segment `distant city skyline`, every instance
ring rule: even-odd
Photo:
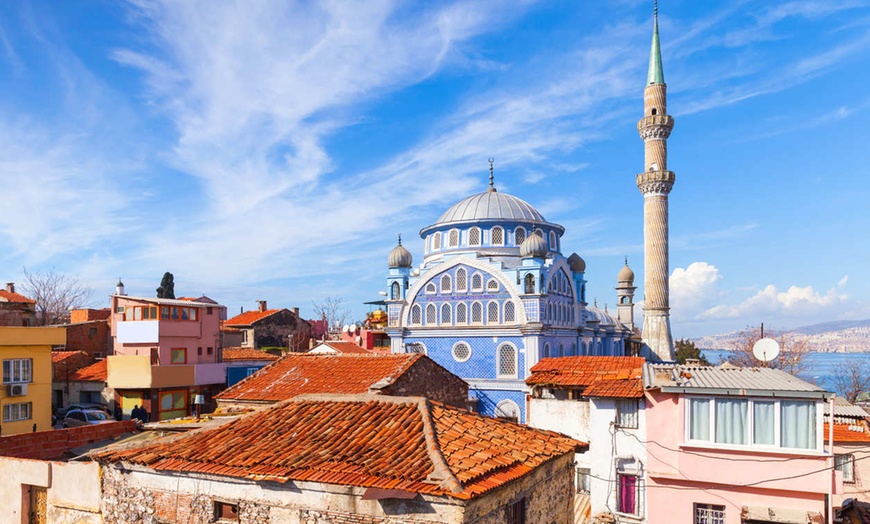
[[[624,0],[604,3],[463,1],[413,4],[384,1],[338,4],[135,1],[126,3],[87,1],[9,3],[0,8],[0,165],[4,199],[0,209],[0,279],[23,283],[22,269],[72,274],[94,289],[93,307],[106,307],[119,276],[131,295],[153,296],[165,270],[174,273],[177,296],[207,295],[228,306],[230,315],[266,299],[270,307],[300,307],[303,317],[313,317],[312,302],[342,296],[356,321],[385,288],[386,259],[399,233],[418,265],[424,250],[418,234],[454,202],[487,187],[489,156],[495,159],[495,187],[531,203],[550,221],[564,225],[563,253],[578,252],[587,261],[587,299],[615,309],[617,275],[627,257],[643,299],[643,203],[634,178],[643,168],[643,144],[637,133],[652,30],[652,1]],[[668,111],[676,119],[667,162],[678,178],[670,198],[671,320],[674,338],[703,336],[760,324],[782,329],[831,320],[870,318],[870,282],[863,273],[870,260],[867,167],[870,155],[861,126],[870,108],[870,1],[719,2],[663,0],[658,7]]]

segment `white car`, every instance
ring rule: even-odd
[[[70,409],[64,418],[62,424],[63,428],[109,423],[115,420],[104,411],[93,409]]]

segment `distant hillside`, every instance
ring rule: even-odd
[[[857,352],[870,351],[870,319],[857,321],[833,321],[799,327],[788,332],[798,340],[807,340],[808,350],[822,352]],[[697,347],[704,349],[733,349],[739,339],[740,330],[728,333],[706,336],[693,339]]]

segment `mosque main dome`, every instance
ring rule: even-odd
[[[544,217],[530,204],[519,198],[493,190],[487,191],[467,197],[454,204],[442,214],[434,225],[438,225],[457,222],[478,221],[493,221],[512,220],[517,221],[547,223]]]

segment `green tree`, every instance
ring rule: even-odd
[[[172,273],[166,272],[163,276],[160,285],[156,290],[157,294],[157,298],[175,299],[174,288],[174,277]]]
[[[695,346],[693,341],[685,339],[680,339],[675,342],[675,359],[681,364],[685,364],[687,360],[698,360],[703,365],[710,365],[709,361],[701,354],[701,350]]]

